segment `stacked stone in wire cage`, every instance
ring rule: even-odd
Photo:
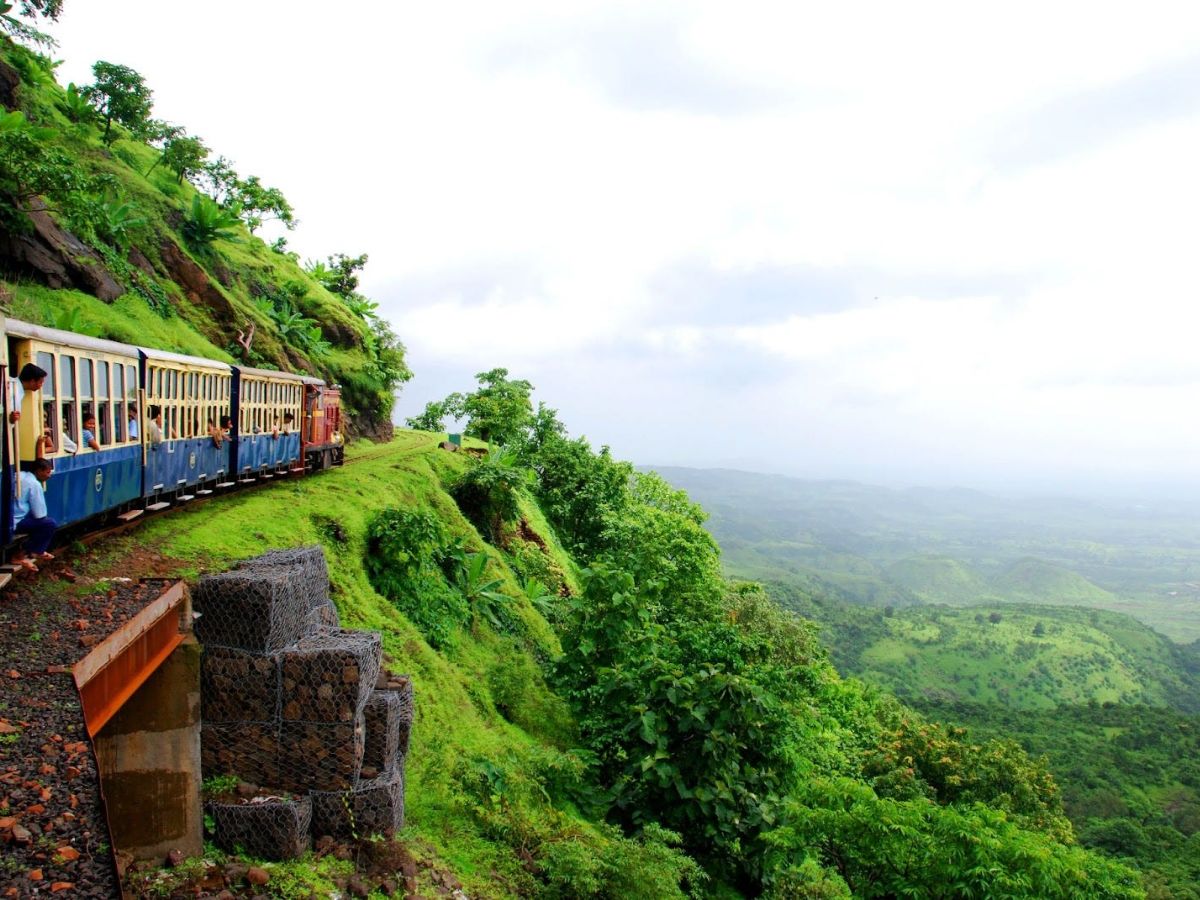
[[[202,578],[196,592],[197,634],[206,645],[202,665],[202,765],[205,777],[229,774],[285,794],[310,794],[314,832],[347,836],[377,832],[390,833],[402,826],[404,807],[404,757],[413,714],[410,679],[381,673],[382,644],[378,633],[341,630],[328,593],[328,573],[320,546],[272,552],[240,564],[234,571]],[[224,847],[245,829],[245,821],[254,820],[266,831],[262,855],[277,858],[292,846],[308,846],[307,819],[289,796],[251,811],[248,804],[224,804],[216,841]]]
[[[376,690],[372,691],[364,709],[365,738],[363,760],[357,785],[345,791],[311,791],[314,834],[345,838],[374,833],[391,834],[404,826],[405,764],[413,715],[413,695],[411,679],[407,676],[392,676],[380,672]]]
[[[382,653],[379,633],[330,629],[306,638],[281,653],[281,689],[280,786],[290,789],[343,790],[354,788],[359,778],[365,744],[365,726],[363,712],[378,677]]]
[[[311,841],[312,801],[307,797],[257,797],[245,803],[228,803],[216,802],[208,804],[208,812],[212,817],[215,842],[228,851],[241,851],[257,857],[276,860],[297,858],[307,850]]]
[[[305,603],[309,611],[309,626],[337,628],[340,624],[336,608],[329,597],[329,576],[323,548],[319,544],[296,548],[272,551],[239,563],[237,568],[253,570],[270,569],[299,569],[305,573],[301,589],[305,595]]]

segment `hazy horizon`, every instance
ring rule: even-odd
[[[303,223],[288,239],[302,258],[369,253],[363,286],[406,344],[416,374],[397,405],[401,419],[497,365],[531,381],[571,429],[631,460],[702,466],[722,462],[816,478],[1038,490],[1200,493],[1192,459],[1200,440],[1194,211],[1200,204],[1200,9],[1184,3],[1149,3],[1133,17],[1082,4],[1010,4],[1002,15],[945,3],[851,9],[679,3],[475,4],[464,7],[357,6],[351,16],[314,2],[261,2],[207,17],[184,5],[117,0],[102,5],[68,1],[56,26],[61,80],[86,83],[97,58],[135,67],[155,92],[155,116],[179,123],[290,199]]]

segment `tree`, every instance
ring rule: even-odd
[[[142,76],[129,67],[104,61],[99,61],[92,66],[96,82],[84,88],[84,94],[104,119],[105,126],[102,138],[105,144],[111,144],[115,137],[112,128],[113,121],[137,134],[143,133],[150,124],[150,113],[152,106],[152,92],[146,85]]]
[[[481,388],[465,397],[463,404],[463,414],[468,418],[467,433],[486,441],[504,444],[517,439],[533,419],[532,403],[529,397],[534,387],[527,380],[510,380],[506,368],[496,368],[476,375]]]
[[[263,185],[259,176],[251,176],[244,180],[235,180],[229,197],[240,206],[242,218],[251,234],[266,221],[279,221],[289,230],[294,229],[297,224],[292,207],[279,189]]]
[[[325,262],[311,261],[306,265],[306,271],[329,291],[345,299],[356,296],[359,280],[358,274],[365,266],[368,260],[368,255],[364,253],[356,257],[351,257],[345,254],[339,253],[329,256]]]
[[[1043,637],[1046,633],[1046,629],[1044,625],[1040,620],[1035,625],[1032,631],[1033,636],[1038,637]]]
[[[17,38],[27,40],[33,43],[51,46],[57,44],[52,38],[29,25],[22,22],[10,15],[15,6],[11,3],[0,1],[0,28]],[[54,21],[60,16],[64,0],[19,0],[19,14],[35,21],[39,16]]]
[[[189,181],[206,170],[205,162],[210,153],[209,149],[199,137],[189,136],[183,126],[164,125],[160,132],[162,136],[162,152],[159,158],[152,166],[150,171],[161,164],[176,174],[178,183],[182,184],[185,178]]]
[[[461,394],[454,393],[441,401],[431,401],[427,403],[423,411],[417,416],[406,419],[406,426],[413,429],[435,432],[445,432],[445,420],[447,416],[456,415],[456,410],[461,409],[463,398]]]

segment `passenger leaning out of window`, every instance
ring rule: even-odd
[[[128,440],[135,441],[139,439],[138,409],[136,403],[130,403],[128,410]]]
[[[96,437],[96,420],[94,414],[87,414],[84,418],[83,422],[82,443],[93,450],[98,452],[101,448]]]
[[[48,551],[57,527],[56,523],[48,514],[45,497],[44,486],[54,471],[49,459],[37,458],[29,471],[21,471],[18,477],[16,494],[13,501],[13,518],[15,534],[28,534],[25,546],[15,550],[13,562],[32,572],[38,571],[35,560],[48,561],[54,558]]]
[[[9,423],[17,423],[21,415],[20,410],[26,393],[40,390],[47,376],[46,371],[31,363],[26,363],[20,371],[17,377],[9,378]]]

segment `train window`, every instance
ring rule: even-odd
[[[51,448],[59,449],[61,426],[57,413],[57,398],[55,386],[57,378],[57,373],[53,355],[47,352],[38,352],[36,358],[36,364],[47,373],[41,392],[43,404],[43,428],[50,440]]]
[[[126,405],[124,399],[117,399],[112,405],[113,427],[113,439],[117,442],[123,442],[127,440],[127,426]]]
[[[125,394],[127,399],[132,400],[136,399],[137,391],[137,371],[135,365],[125,365]]]
[[[94,398],[94,365],[92,360],[84,358],[79,361],[79,386],[80,398],[83,402]]]
[[[63,429],[63,435],[71,439],[72,444],[60,441],[69,451],[71,444],[77,446],[79,434],[76,418],[75,361],[73,357],[66,355],[61,355],[59,361],[61,404],[61,422]]]
[[[100,445],[109,445],[112,441],[111,407],[108,402],[110,391],[110,367],[108,361],[97,361],[96,366],[96,395],[97,437]]]

